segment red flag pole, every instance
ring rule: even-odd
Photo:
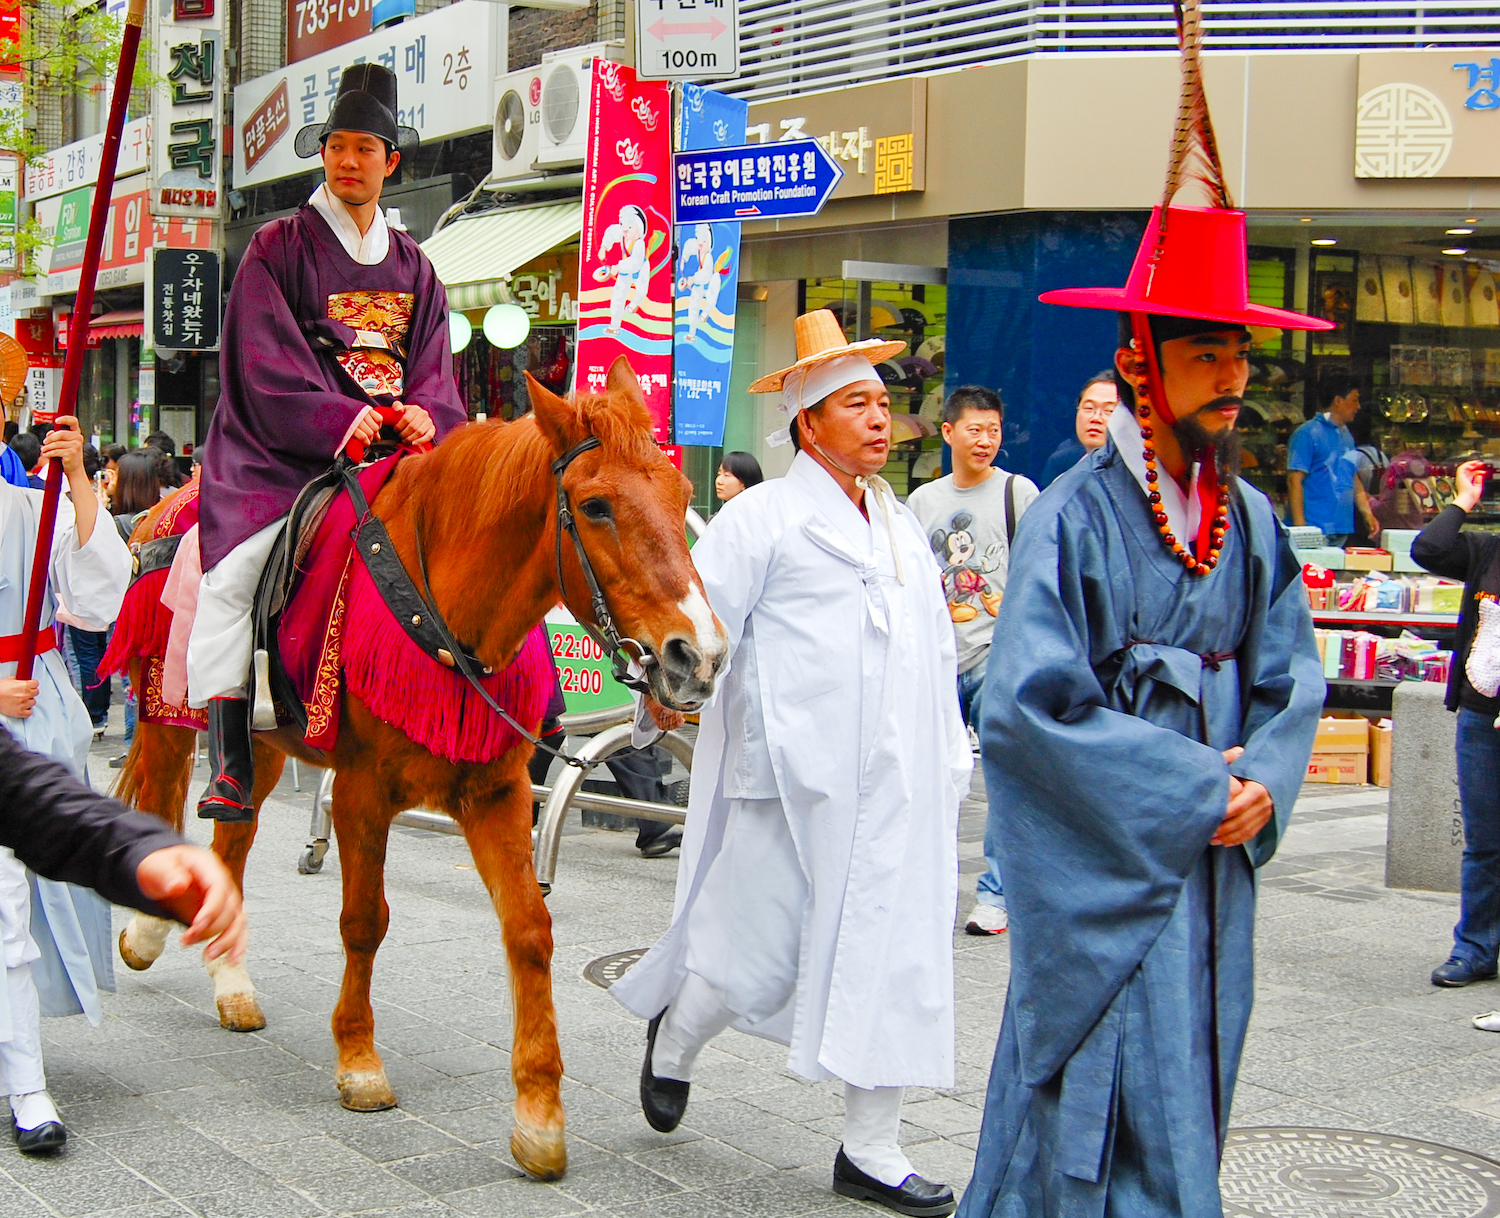
[[[120,53],[74,310],[72,314],[57,414],[74,415],[86,346],[100,256],[145,13],[146,0],[129,0]],[[22,680],[31,679],[37,637],[49,571],[54,529],[62,486],[63,471],[60,460],[53,458],[49,463],[34,560],[30,578],[16,677]]]

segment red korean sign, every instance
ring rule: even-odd
[[[252,171],[264,154],[290,131],[288,85],[284,77],[277,87],[243,124],[242,133],[246,169]]]
[[[671,358],[674,299],[672,276],[670,103],[668,84],[639,81],[631,68],[596,57],[591,74],[591,125],[586,155],[575,384],[580,392],[603,392],[611,364],[620,355],[626,356],[642,387],[658,442],[670,441]]]
[[[372,32],[371,14],[372,0],[286,0],[286,60],[289,64],[332,49]]]

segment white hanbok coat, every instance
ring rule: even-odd
[[[957,885],[956,833],[959,804],[968,791],[973,759],[957,706],[955,640],[933,554],[918,520],[888,492],[865,491],[868,522],[830,475],[803,453],[785,477],[750,488],[723,507],[693,551],[711,605],[728,632],[732,661],[717,696],[701,715],[673,923],[659,942],[610,992],[640,1017],[653,1018],[673,1000],[686,975],[688,915],[723,841],[732,800],[780,799],[803,877],[763,876],[765,885],[806,892],[795,997],[773,1016],[736,1026],[789,1044],[789,1069],[812,1080],[834,1076],[856,1086],[952,1086],[954,1073],[953,923]]]
[[[96,1024],[102,1016],[98,991],[113,988],[110,906],[93,891],[34,877],[27,886],[24,869],[8,849],[0,849],[0,939],[7,968],[30,961],[45,1015],[84,1013]],[[51,631],[55,608],[54,589],[60,590],[71,614],[89,630],[104,631],[116,618],[131,576],[131,556],[107,512],[100,509],[88,543],[79,547],[72,505],[65,493],[59,503],[41,631]],[[37,656],[33,676],[40,688],[32,714],[24,719],[0,716],[0,725],[30,750],[50,757],[87,782],[85,767],[92,735],[90,716],[72,685],[60,650]],[[44,492],[0,484],[0,636],[21,633]],[[0,1042],[11,1037],[9,1001],[0,985]],[[0,677],[14,677],[16,664],[0,664]]]

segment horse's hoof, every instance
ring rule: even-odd
[[[121,959],[129,968],[135,971],[143,971],[149,969],[154,962],[154,958],[148,959],[136,954],[128,944],[128,927],[121,931],[118,942]]]
[[[352,1071],[342,1072],[335,1078],[340,1092],[340,1103],[346,1109],[359,1112],[371,1112],[387,1110],[397,1106],[397,1098],[390,1086],[384,1068],[374,1070]]]
[[[533,1125],[517,1117],[510,1145],[511,1152],[516,1162],[529,1176],[542,1181],[558,1180],[563,1176],[567,1167],[567,1155],[564,1129],[560,1127],[553,1129]]]
[[[221,1027],[234,1032],[252,1032],[266,1028],[266,1018],[254,994],[236,993],[221,995],[216,1000]]]

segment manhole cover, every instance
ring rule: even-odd
[[[597,986],[607,989],[645,955],[648,949],[634,949],[597,958],[586,965],[583,971],[584,977]]]
[[[1500,1213],[1500,1164],[1464,1151],[1412,1139],[1355,1131],[1303,1128],[1245,1128],[1229,1132],[1219,1177],[1225,1218],[1493,1218]]]

